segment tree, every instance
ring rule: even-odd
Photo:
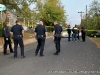
[[[88,12],[87,18],[84,18],[82,21],[83,24],[88,26],[85,26],[89,29],[100,29],[100,3],[96,0],[95,0],[93,1],[92,2],[90,6],[90,8]]]
[[[26,22],[25,20],[26,24],[28,21],[28,19],[30,23],[34,22],[32,21],[33,19],[35,23],[39,20],[43,20],[44,24],[48,26],[52,26],[53,25],[53,21],[56,20],[61,24],[63,25],[67,24],[64,22],[66,21],[66,17],[64,7],[60,1],[61,0],[53,0],[55,1],[51,0],[0,0],[0,3],[4,4],[8,8],[15,13],[18,17],[23,19],[23,21],[25,17]],[[34,3],[36,6],[33,10],[32,8],[31,10],[30,5],[33,5]]]
[[[62,25],[64,20],[65,22],[66,18],[65,12],[64,9],[64,5],[63,7],[60,1],[61,0],[38,0],[37,3],[38,16],[38,20],[43,20],[44,24],[48,26],[52,26],[53,25],[53,21],[56,20],[60,23],[62,23]]]
[[[31,17],[32,15],[31,16],[32,12],[31,9],[28,7],[33,3],[37,1],[35,0],[0,0],[0,3],[5,5],[7,8],[7,9],[11,9],[9,10],[13,12],[20,18],[26,18],[27,19]],[[6,14],[6,11],[5,12]]]

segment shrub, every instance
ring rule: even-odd
[[[53,26],[46,26],[48,32],[54,31],[53,30]]]
[[[90,35],[98,32],[100,31],[100,30],[86,30],[87,37],[88,36],[92,36]]]

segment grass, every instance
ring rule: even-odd
[[[100,48],[100,38],[90,38],[96,45]]]
[[[52,36],[52,32],[48,32],[48,36]]]
[[[24,39],[29,39],[34,38],[34,33],[31,33],[25,32],[24,37]]]

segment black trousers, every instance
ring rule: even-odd
[[[8,53],[7,52],[7,47],[9,44],[10,52],[14,52],[13,51],[11,43],[11,40],[9,36],[7,41],[5,37],[4,38],[4,54]]]
[[[17,57],[17,53],[18,43],[20,45],[21,51],[21,56],[24,56],[24,46],[22,37],[14,36],[13,40],[14,38],[14,57]]]
[[[37,38],[37,39],[38,44],[35,52],[37,55],[40,49],[40,55],[43,55],[44,48],[45,42],[45,38],[43,37],[39,37],[41,38]]]
[[[68,33],[68,41],[70,41],[70,39],[71,33]]]
[[[79,34],[79,32],[77,36],[78,40],[80,40]]]
[[[85,41],[86,35],[86,33],[84,32],[82,32],[82,41]]]
[[[61,38],[55,37],[54,40],[55,45],[56,49],[56,53],[60,53],[61,49],[60,51],[60,44]]]

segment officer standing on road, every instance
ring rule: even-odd
[[[58,55],[59,54],[61,50],[60,51],[60,46],[61,36],[62,28],[58,23],[57,21],[54,21],[54,26],[55,24],[53,32],[53,38],[55,43],[56,49],[56,53],[55,51],[54,55]]]
[[[43,22],[41,20],[40,23],[35,29],[35,36],[37,40],[38,44],[36,49],[35,54],[37,56],[40,49],[40,56],[45,56],[43,54],[45,42],[45,38],[47,37],[47,31],[45,27],[43,26]]]
[[[24,46],[23,42],[24,30],[22,26],[20,25],[20,21],[17,20],[16,22],[16,26],[15,24],[11,29],[11,34],[13,34],[14,46],[14,58],[17,58],[17,51],[18,43],[20,45],[21,51],[21,57],[24,58],[25,58],[24,53]]]
[[[81,28],[82,36],[82,41],[85,42],[86,35],[85,26],[83,24]]]
[[[68,41],[70,41],[71,32],[70,25],[68,25],[68,30],[67,28],[68,36]]]
[[[4,55],[8,55],[7,50],[7,46],[9,43],[10,53],[13,53],[13,51],[11,43],[10,35],[10,31],[8,27],[10,24],[10,22],[6,22],[6,24],[3,28],[2,33],[3,38],[4,36],[4,53],[3,51]]]
[[[78,34],[77,37],[79,41],[80,39],[80,35],[79,37],[80,30],[78,28]]]

